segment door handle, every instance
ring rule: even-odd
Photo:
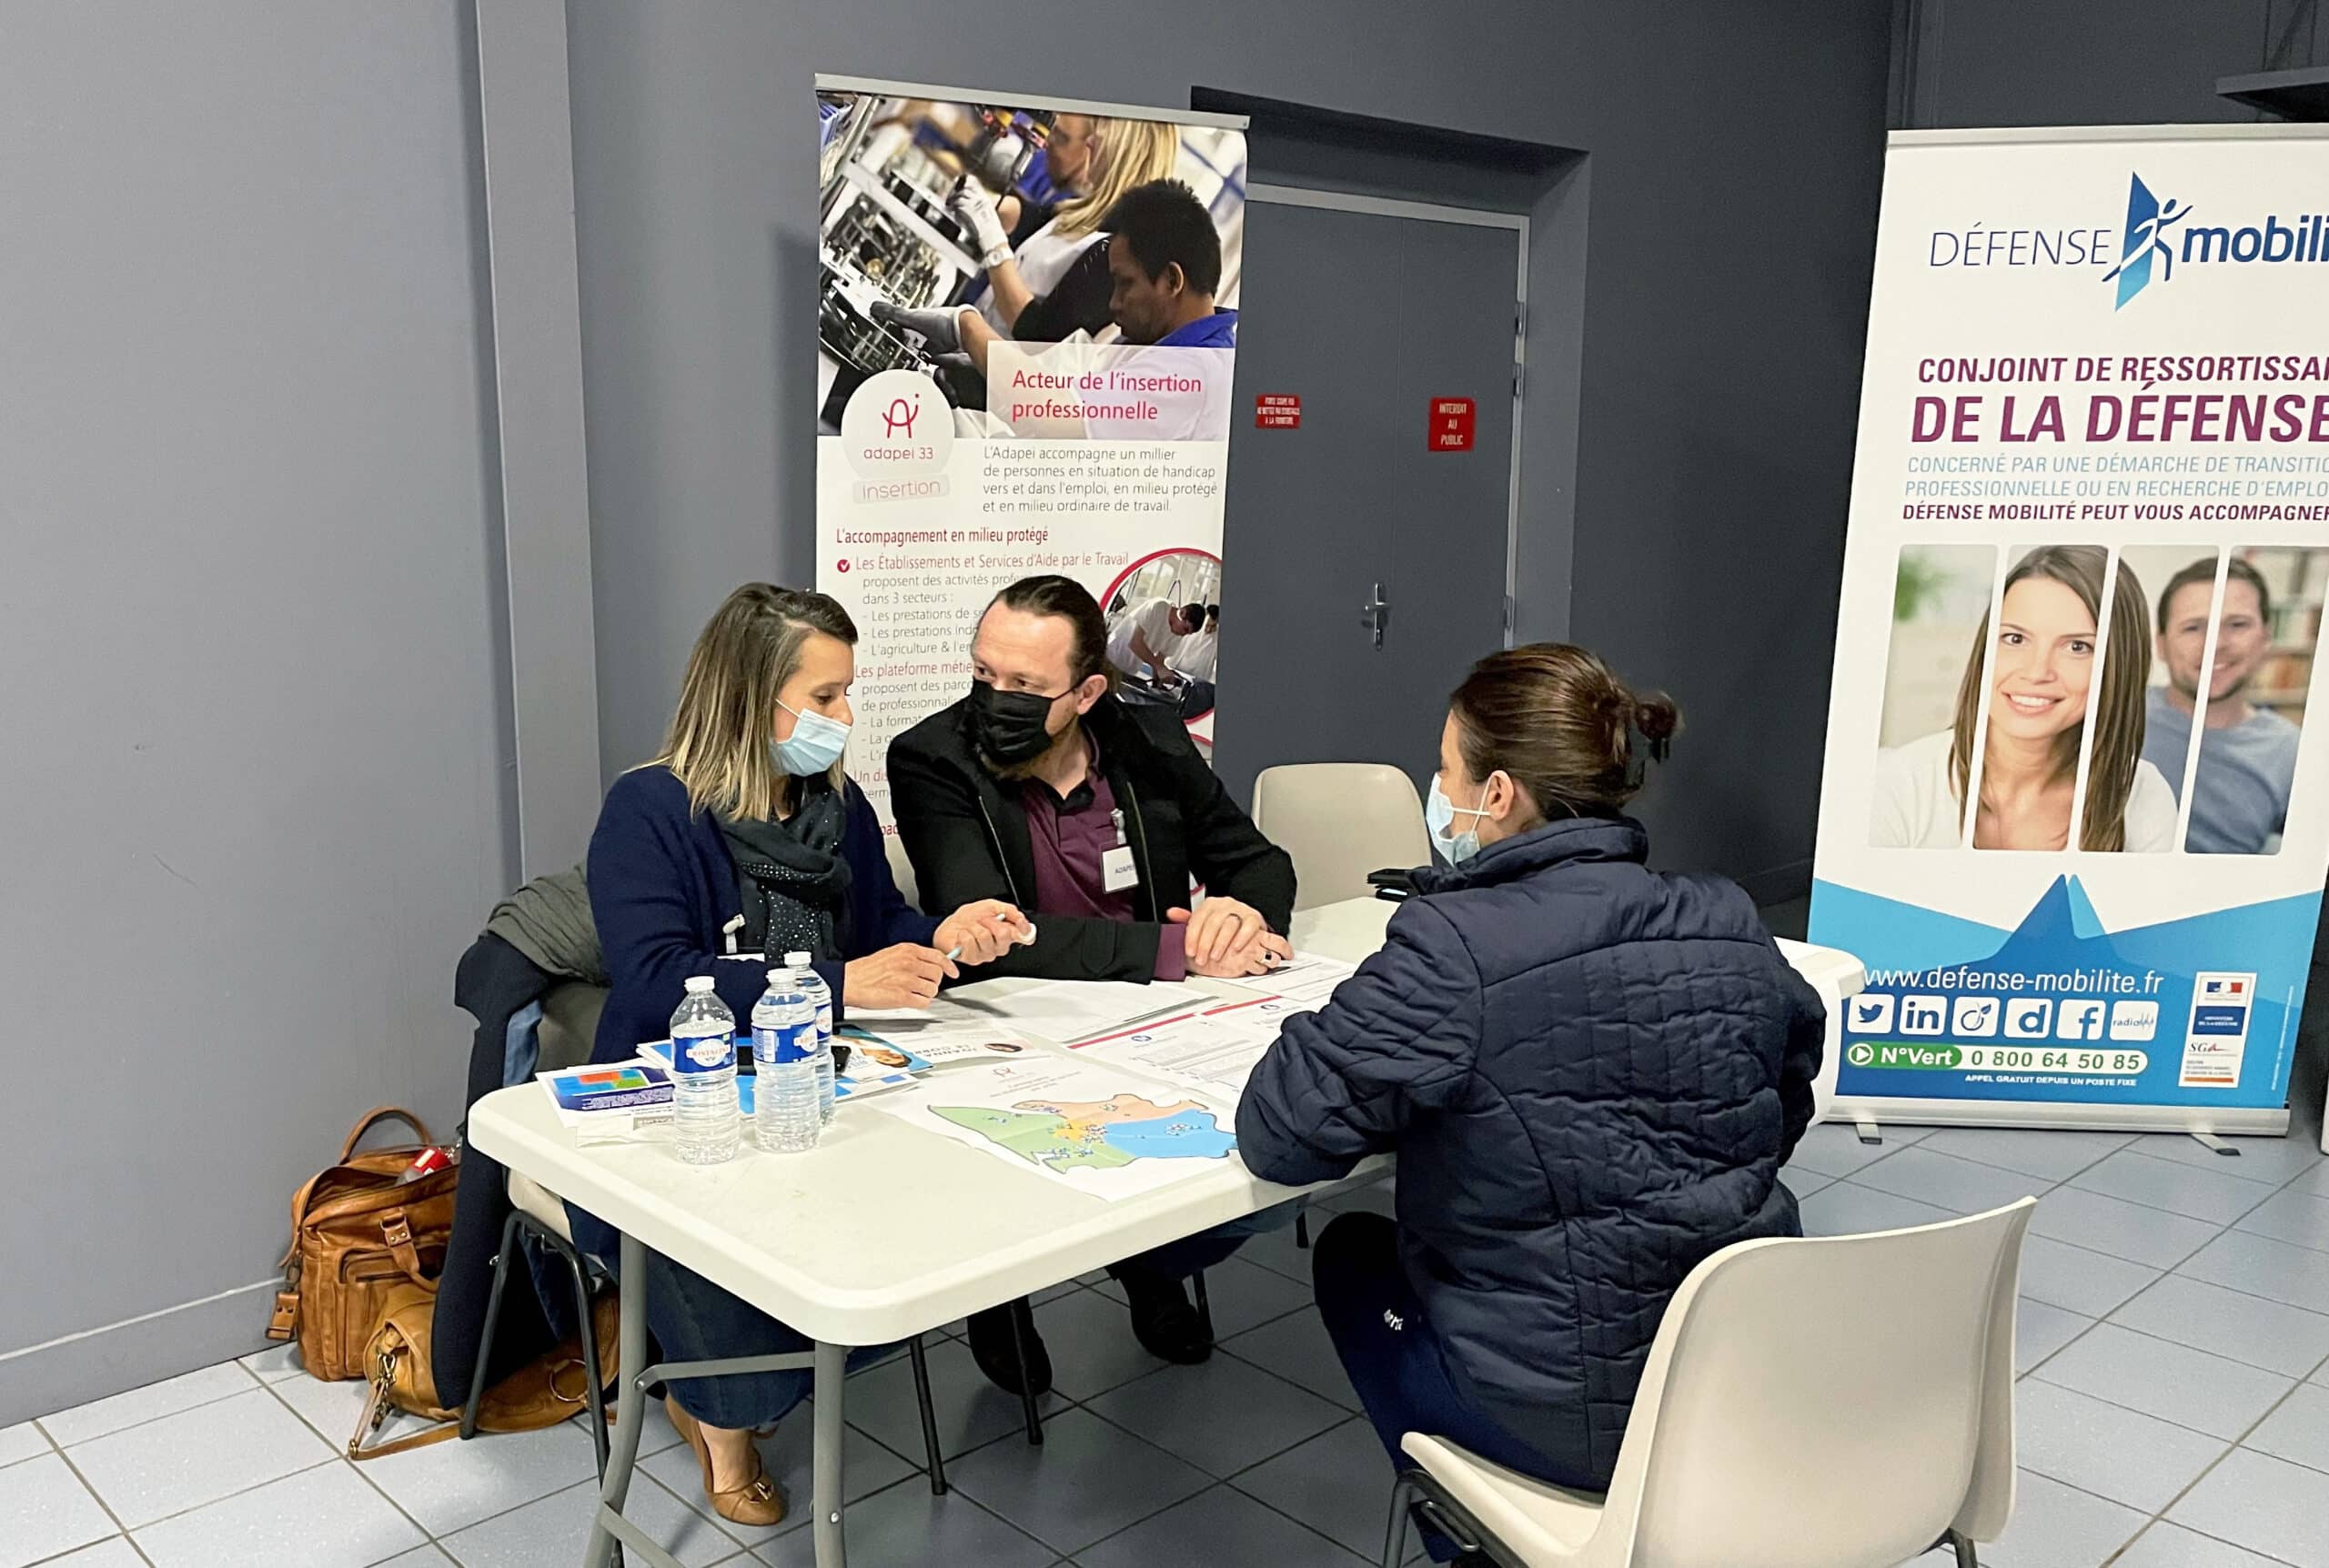
[[[1373,647],[1378,650],[1384,648],[1391,608],[1379,581],[1373,585],[1371,600],[1361,604],[1361,624],[1370,631]]]

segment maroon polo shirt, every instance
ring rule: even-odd
[[[1040,779],[1028,779],[1022,785],[1021,800],[1027,822],[1034,872],[1036,908],[1031,914],[1091,917],[1128,923],[1135,919],[1132,889],[1106,891],[1103,857],[1117,846],[1114,791],[1100,768],[1097,739],[1086,730],[1087,772],[1084,779],[1063,798]],[[1185,927],[1166,922],[1161,928],[1153,979],[1177,981],[1185,978]]]

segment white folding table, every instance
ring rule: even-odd
[[[1256,1180],[1234,1160],[1139,1198],[1108,1202],[863,1106],[846,1107],[813,1152],[772,1156],[747,1145],[732,1162],[710,1168],[681,1165],[663,1141],[579,1147],[539,1088],[525,1083],[480,1099],[469,1117],[469,1142],[620,1231],[621,1277],[640,1281],[650,1249],[759,1307],[814,1342],[793,1364],[812,1371],[812,1529],[818,1568],[844,1568],[842,1469],[843,1374],[851,1348],[894,1343],[1173,1241],[1286,1201],[1302,1191]],[[618,1538],[657,1568],[681,1565],[622,1514],[640,1431],[647,1369],[644,1291],[629,1287],[620,1292],[620,1374],[614,1434],[585,1568],[605,1568]],[[1378,949],[1394,904],[1362,899],[1296,914],[1292,935],[1297,949],[1356,963]],[[1784,943],[1789,958],[1825,995],[1832,1013],[1859,984],[1858,962],[1827,950]],[[994,980],[953,993],[1003,1004],[1029,981]],[[694,1363],[695,1375],[768,1368],[767,1359],[747,1364]],[[1352,1182],[1378,1176],[1390,1163],[1380,1158],[1360,1166]],[[1246,993],[1224,982],[1200,981],[1225,998]]]

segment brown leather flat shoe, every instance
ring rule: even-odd
[[[709,1445],[699,1422],[667,1395],[665,1408],[673,1425],[693,1451],[701,1470],[705,1493],[715,1513],[730,1522],[754,1527],[772,1527],[786,1517],[787,1503],[772,1479],[767,1475],[756,1446],[751,1449],[753,1475],[741,1485],[723,1491],[715,1489],[714,1469]]]

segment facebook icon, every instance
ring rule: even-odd
[[[2058,1008],[2056,1038],[2067,1040],[2099,1040],[2103,1038],[2107,1014],[2106,1004],[2098,1000],[2063,1000]]]

